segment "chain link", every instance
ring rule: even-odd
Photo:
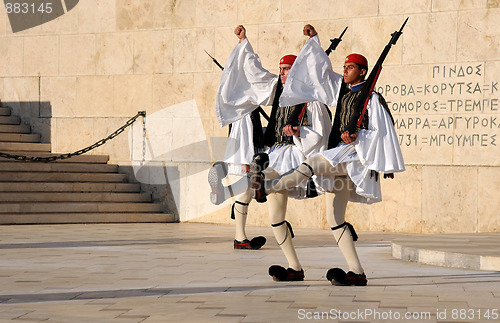
[[[0,152],[0,157],[17,160],[23,161],[34,162],[48,162],[65,159],[84,154],[104,144],[108,141],[114,138],[123,132],[126,128],[130,126],[141,116],[145,119],[146,113],[145,111],[139,111],[135,116],[130,119],[121,127],[107,137],[98,141],[90,146],[87,147],[72,153],[68,153],[54,156],[46,157],[36,157],[20,155],[11,154]]]

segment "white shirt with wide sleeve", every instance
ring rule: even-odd
[[[242,42],[237,44],[230,56],[223,71],[219,85],[216,100],[216,112],[220,125],[224,126],[234,122],[249,114],[260,105],[271,105],[273,100],[276,87],[278,81],[278,77],[263,68],[259,57],[253,50],[247,38]]]
[[[330,60],[322,48],[317,35],[308,40],[300,52],[290,70],[279,101],[280,106],[290,106],[302,103],[314,101],[318,101],[329,106],[336,106],[339,93],[342,82],[342,75],[334,72]]]
[[[367,203],[374,203],[382,200],[380,181],[372,172],[383,173],[392,173],[401,172],[405,170],[404,162],[393,124],[388,112],[384,108],[380,102],[379,97],[377,93],[373,93],[369,102],[367,109],[369,121],[368,129],[363,129],[358,132],[358,138],[354,143],[348,144],[342,144],[337,147],[325,151],[320,153],[330,162],[332,166],[336,166],[340,163],[346,163],[348,175],[356,186],[356,190],[351,193],[351,201]]]

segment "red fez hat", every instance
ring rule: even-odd
[[[367,59],[363,56],[359,54],[354,53],[349,55],[348,55],[345,60],[346,63],[351,62],[365,67],[368,68],[368,63]]]
[[[280,60],[280,64],[285,64],[292,65],[294,62],[297,56],[293,55],[284,55]]]

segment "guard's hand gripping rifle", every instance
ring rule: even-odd
[[[403,29],[408,21],[408,17],[404,22],[399,31],[395,31],[395,32],[391,34],[391,38],[389,42],[385,47],[383,51],[371,71],[368,78],[365,82],[360,95],[354,103],[354,113],[349,122],[346,129],[349,133],[351,135],[356,133],[356,129],[360,127],[366,112],[367,106],[371,96],[373,90],[375,86],[379,76],[382,69],[382,64],[384,61],[390,50],[392,45],[395,45],[401,34]]]

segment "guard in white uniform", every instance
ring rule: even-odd
[[[217,115],[221,126],[234,122],[240,129],[249,124],[242,121],[249,113],[261,105],[273,105],[270,122],[266,130],[265,139],[269,149],[270,165],[266,171],[268,178],[273,178],[283,174],[299,166],[306,158],[326,149],[331,125],[331,117],[327,106],[316,101],[287,106],[278,105],[278,100],[282,90],[281,84],[286,84],[286,78],[295,59],[295,55],[285,55],[280,62],[280,78],[270,73],[261,66],[260,60],[253,50],[248,40],[243,26],[238,26],[235,31],[240,41],[232,53],[224,69],[217,97]],[[250,182],[247,176],[227,187],[222,186],[221,180],[225,175],[225,164],[216,163],[209,173],[209,182],[212,188],[211,199],[212,203],[218,204],[231,197],[240,194],[250,194]],[[307,193],[306,185],[300,185],[283,192],[269,196],[269,214],[273,225],[280,224],[275,231],[286,232],[286,226],[282,226],[286,209],[286,202],[289,195],[296,198],[305,198]],[[225,161],[231,164],[243,164],[245,154],[239,145],[234,144],[231,151],[228,144]],[[243,132],[239,131],[238,135],[244,138]],[[281,234],[275,236],[281,242]],[[234,143],[241,141],[235,137]],[[299,264],[295,266],[301,268]]]
[[[257,91],[251,95],[253,99],[261,100],[256,105],[252,104],[248,105],[231,101],[234,94],[241,94],[241,85],[249,82],[244,77],[240,77],[240,83],[235,84],[235,79],[242,70],[248,70],[249,77],[256,76],[252,74],[261,72],[259,68],[245,68],[243,64],[260,64],[258,57],[252,53],[251,46],[249,52],[242,43],[246,38],[246,31],[242,26],[238,26],[234,31],[240,41],[231,55],[221,77],[217,99],[217,113],[221,127],[230,124],[230,132],[223,162],[215,162],[209,173],[209,182],[213,190],[217,190],[221,185],[220,180],[228,175],[242,176],[246,179],[252,157],[263,149],[263,136],[259,113],[256,109],[260,103],[267,103],[267,101],[262,101],[262,95],[255,98]],[[238,190],[238,194],[228,189],[225,198],[212,194],[211,199],[214,204],[219,204],[231,197],[236,197],[231,209],[231,218],[235,220],[235,235],[233,245],[234,249],[260,249],[266,242],[266,237],[258,236],[248,240],[245,229],[249,204],[251,200],[251,193],[249,188]],[[272,88],[276,80],[272,78],[271,73],[260,76],[265,82],[269,82],[268,88]],[[237,110],[236,106],[244,106],[243,110]],[[254,132],[260,132],[256,137]]]
[[[309,157],[294,171],[271,180],[265,177],[265,171],[259,172],[261,156],[256,156],[250,167],[250,175],[253,180],[253,193],[257,200],[262,199],[268,194],[285,190],[302,184],[312,176],[327,175],[326,179],[334,178],[334,180],[324,180],[321,184],[326,192],[326,216],[335,238],[349,266],[349,273],[337,268],[329,269],[326,278],[336,285],[367,285],[367,280],[357,254],[354,244],[357,236],[352,226],[344,220],[348,200],[357,202],[372,203],[381,201],[379,173],[386,177],[393,178],[393,173],[405,171],[405,167],[390,113],[380,96],[376,93],[372,93],[367,109],[368,113],[357,132],[352,134],[345,130],[353,110],[353,104],[363,85],[369,64],[364,56],[357,54],[351,54],[345,59],[343,81],[350,86],[350,91],[341,98],[337,111],[339,118],[339,129],[332,128],[332,133],[339,134],[330,138],[330,143],[335,142],[334,147]],[[312,99],[316,99],[331,106],[336,104],[339,93],[341,79],[332,71],[330,61],[321,48],[314,28],[307,24],[304,28],[304,33],[311,36],[299,55],[296,64],[289,74],[289,82],[285,86],[281,99],[286,104],[302,102]],[[271,267],[269,273],[274,279],[279,281],[296,280],[296,272],[302,268],[286,268],[276,265]],[[299,263],[292,252],[285,253],[289,264]],[[315,66],[317,70],[310,73],[311,66]],[[305,80],[314,87],[307,88]]]

